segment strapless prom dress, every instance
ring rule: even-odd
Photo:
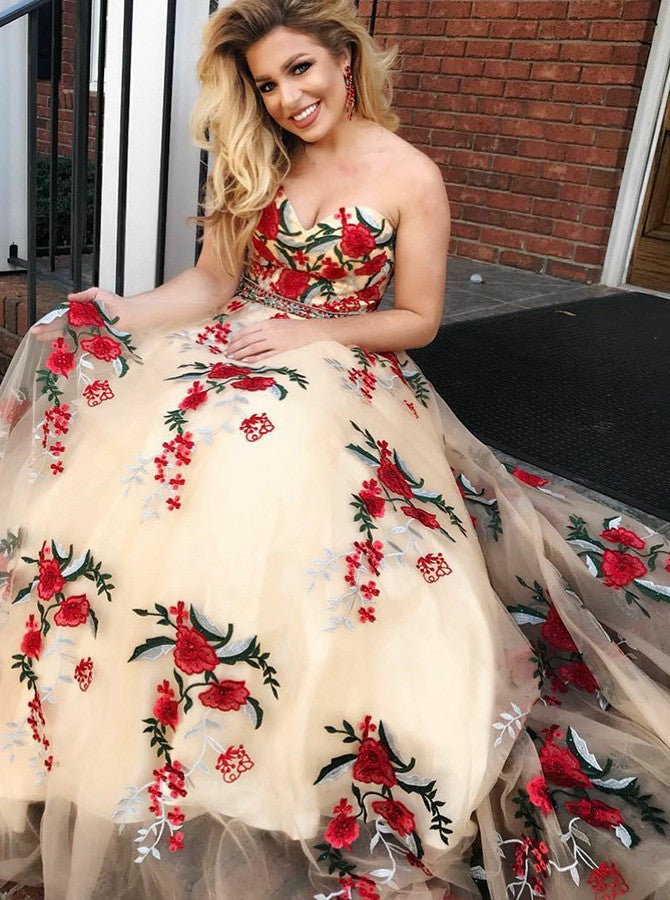
[[[0,400],[0,882],[43,886],[48,900],[421,898],[667,898],[670,894],[670,547],[648,528],[529,472],[505,466],[459,422],[406,353],[375,353],[323,340],[251,365],[226,356],[227,343],[239,328],[272,317],[365,315],[377,307],[393,272],[395,230],[377,210],[351,205],[304,229],[281,187],[258,223],[237,295],[211,317],[139,335],[120,332],[97,303],[65,303],[45,318],[60,318],[64,334],[48,345],[26,336],[3,383]]]

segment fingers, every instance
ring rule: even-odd
[[[91,288],[78,292],[67,294],[67,299],[80,302],[83,301],[94,301],[100,288],[96,287],[91,287]]]
[[[266,339],[251,341],[242,348],[233,353],[228,352],[226,355],[232,359],[247,361],[254,360],[259,353],[272,350],[272,348]]]

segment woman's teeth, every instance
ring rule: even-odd
[[[298,122],[302,121],[305,119],[315,111],[319,103],[315,103],[310,106],[298,115],[293,116],[294,120]]]

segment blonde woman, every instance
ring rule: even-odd
[[[646,528],[519,469],[509,472],[461,425],[404,351],[432,341],[441,319],[449,228],[449,206],[438,169],[394,132],[390,81],[393,56],[376,48],[347,0],[236,0],[209,19],[199,68],[202,90],[193,120],[196,140],[213,154],[203,248],[197,266],[148,293],[125,299],[97,287],[73,296],[32,330],[11,366],[1,393],[0,552],[3,620],[0,626],[0,879],[44,887],[47,898],[316,898],[571,897],[666,896],[670,883],[666,848],[670,794],[668,666],[668,547]],[[394,307],[378,309],[393,274]]]

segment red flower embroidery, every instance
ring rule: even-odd
[[[369,514],[374,518],[379,518],[383,517],[385,510],[385,501],[383,497],[382,492],[376,480],[364,481],[359,496],[366,508]]]
[[[382,458],[381,464],[377,469],[377,476],[382,484],[393,494],[397,494],[406,499],[412,499],[413,495],[412,490],[404,476],[397,467],[386,458]]]
[[[264,209],[260,217],[256,230],[269,240],[275,240],[278,235],[280,222],[279,211],[276,205],[273,201]]]
[[[452,573],[452,569],[446,562],[442,554],[438,553],[434,554],[431,553],[417,559],[416,567],[428,583],[434,583],[440,578]]]
[[[50,343],[54,350],[46,359],[45,364],[49,370],[55,374],[67,377],[69,373],[75,366],[75,357],[74,353],[62,336]]]
[[[37,591],[40,598],[44,600],[50,600],[56,593],[60,592],[65,582],[60,570],[58,563],[55,559],[47,557],[48,550],[45,542],[39,554],[39,573]]]
[[[613,828],[624,823],[624,818],[619,810],[595,799],[582,798],[575,801],[568,801],[564,804],[567,810],[592,826],[607,829]]]
[[[519,468],[515,468],[511,474],[519,480],[533,487],[543,487],[549,483],[548,479],[542,478],[542,477],[528,472]]]
[[[245,434],[247,441],[254,442],[274,430],[274,425],[268,417],[266,413],[259,414],[255,414],[243,420],[239,426],[241,431]]]
[[[74,327],[88,326],[99,327],[104,327],[104,320],[97,308],[92,302],[84,301],[70,301],[67,312],[67,316],[69,324]]]
[[[646,543],[642,539],[633,532],[622,527],[612,528],[602,531],[600,536],[609,542],[619,544],[640,550],[644,549]]]
[[[373,252],[376,248],[376,244],[375,237],[368,228],[361,224],[351,225],[346,222],[345,210],[341,207],[340,214],[342,225],[342,236],[340,242],[340,247],[343,254],[353,259],[361,259]]]
[[[34,615],[31,613],[26,623],[26,631],[20,645],[20,649],[23,654],[31,658],[39,659],[42,648],[42,637],[41,632]]]
[[[391,800],[387,801],[378,800],[372,802],[371,806],[376,813],[384,818],[392,829],[401,835],[410,835],[415,829],[415,820],[413,814],[400,802]]]
[[[232,382],[232,386],[236,387],[242,390],[254,392],[255,391],[267,390],[275,385],[276,383],[275,379],[268,377],[251,377],[247,378],[243,378],[236,381]]]
[[[356,761],[353,766],[353,778],[359,782],[382,784],[392,788],[397,782],[396,776],[386,751],[381,743],[371,738],[367,738],[361,742]]]
[[[218,380],[226,379],[251,373],[253,369],[233,364],[215,363],[211,368],[207,376],[209,379]]]
[[[601,565],[605,584],[611,587],[623,587],[627,585],[633,580],[646,574],[648,570],[644,563],[637,557],[623,552],[606,549],[603,553]]]
[[[435,516],[435,515],[424,510],[411,506],[402,506],[400,510],[408,516],[416,519],[427,528],[436,529],[440,528],[439,522]]]
[[[182,831],[177,831],[169,837],[169,852],[175,852],[183,849],[184,845],[184,835]]]
[[[561,787],[581,787],[586,788],[593,785],[587,775],[581,771],[578,760],[569,749],[560,747],[554,743],[554,738],[562,736],[554,725],[549,731],[546,741],[539,753],[540,762],[545,777],[554,784]]]
[[[365,584],[361,584],[360,590],[364,597],[367,601],[371,601],[375,597],[379,595],[379,590],[376,586],[375,582],[371,581]]]
[[[209,688],[198,695],[201,702],[204,706],[224,711],[237,710],[244,706],[250,694],[245,685],[245,681],[223,680],[212,684]]]
[[[570,633],[563,623],[556,609],[552,604],[549,609],[546,620],[541,627],[540,632],[543,639],[549,644],[559,649],[571,652],[578,652],[578,649],[574,642]]]
[[[199,381],[195,381],[188,391],[186,396],[179,405],[180,409],[184,410],[188,409],[195,410],[207,400],[207,391],[204,389]]]
[[[157,691],[158,695],[153,707],[153,714],[159,723],[175,729],[177,725],[179,716],[179,708],[178,703],[175,698],[174,691],[167,680],[163,680],[157,687]]]
[[[277,292],[289,299],[296,299],[305,293],[309,285],[310,278],[308,273],[302,270],[282,268],[280,275],[276,283]]]
[[[360,266],[354,269],[354,274],[359,275],[370,275],[377,274],[383,267],[387,261],[387,256],[385,252],[382,252],[373,256],[367,261]]]
[[[178,625],[174,655],[175,665],[187,674],[194,674],[214,670],[218,664],[219,660],[214,649],[196,629],[182,625]]]
[[[322,264],[320,274],[322,278],[332,281],[336,281],[346,277],[346,269],[330,260],[325,260]]]
[[[590,693],[594,693],[599,690],[599,684],[588,667],[582,662],[578,661],[562,665],[557,669],[557,675],[566,682],[574,685],[579,689]]]
[[[93,665],[91,657],[87,657],[80,660],[77,664],[74,671],[74,677],[82,692],[86,692],[88,689],[92,681],[93,671]]]
[[[587,883],[592,889],[594,896],[594,900],[615,900],[615,898],[626,895],[630,890],[629,886],[614,863],[607,863],[603,862],[598,867],[593,869],[589,875]]]
[[[108,380],[101,381],[97,380],[86,387],[83,391],[83,396],[86,398],[88,406],[94,407],[105,401],[113,398],[114,394],[111,388]]]
[[[73,627],[83,624],[87,621],[90,611],[90,604],[85,594],[80,595],[75,595],[64,599],[59,603],[58,608],[54,616],[55,625]]]
[[[359,826],[355,818],[342,814],[338,814],[330,822],[325,832],[324,837],[327,843],[337,849],[343,848],[347,850],[351,850],[351,845],[357,838],[359,834]]]
[[[542,812],[546,817],[553,809],[553,804],[549,794],[547,784],[545,779],[542,775],[538,775],[526,784],[526,790],[532,804],[540,808]]]
[[[252,768],[254,763],[241,743],[237,748],[231,746],[223,753],[219,755],[216,765],[216,770],[221,772],[224,782],[231,783],[235,781],[245,772]]]
[[[95,335],[90,337],[82,338],[80,345],[82,349],[89,352],[98,359],[105,361],[111,361],[119,357],[122,353],[122,349],[119,342],[109,337],[99,335]]]
[[[370,606],[366,607],[362,606],[358,608],[359,620],[362,623],[368,622],[372,622],[376,621],[376,615],[375,617],[374,607]]]

